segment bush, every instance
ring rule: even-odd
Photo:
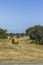
[[[43,38],[41,39],[39,44],[43,45]]]
[[[30,39],[35,40],[37,40],[35,41],[39,44],[43,44],[43,26],[37,25],[36,26],[29,28],[26,30],[26,34],[31,37],[30,38]]]
[[[6,34],[7,30],[4,30],[0,28],[0,39],[4,39],[7,38],[7,32]]]

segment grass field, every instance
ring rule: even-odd
[[[37,45],[33,43],[28,44],[26,44],[32,40],[28,40],[28,37],[25,37],[23,38],[18,39],[19,43],[20,44],[13,44],[12,45],[11,40],[9,40],[5,39],[7,40],[3,39],[5,40],[0,39],[0,61],[9,61],[22,62],[43,62],[43,45]]]

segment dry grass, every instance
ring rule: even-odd
[[[11,43],[11,41],[7,40],[0,40],[0,61],[9,61],[22,62],[43,62],[43,45],[29,44],[25,44],[31,40],[28,40],[28,37],[25,37],[23,38],[18,39],[19,43],[19,44],[16,45]],[[16,38],[15,37],[15,39],[16,39]]]

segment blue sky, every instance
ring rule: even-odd
[[[25,30],[29,27],[36,25],[43,25],[43,0],[0,0],[0,27],[8,30],[8,32],[14,32],[12,33],[21,32],[25,32]]]

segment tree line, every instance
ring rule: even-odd
[[[4,39],[7,38],[8,35],[13,36],[16,35],[19,37],[21,35],[22,36],[27,35],[31,38],[29,39],[36,40],[34,41],[38,44],[43,44],[43,26],[39,25],[36,25],[31,27],[26,29],[26,33],[15,33],[17,34],[13,33],[9,33],[9,34],[6,32],[8,31],[0,28],[0,39]]]

